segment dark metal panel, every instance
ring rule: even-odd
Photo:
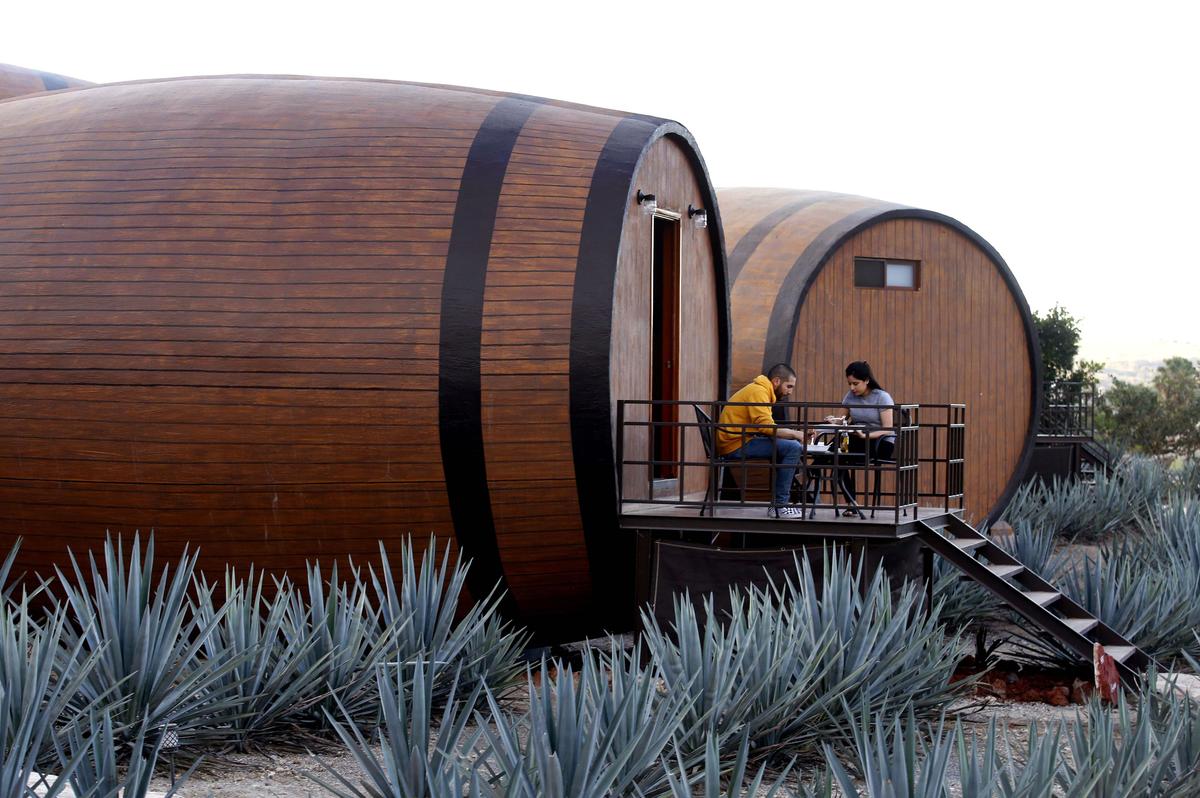
[[[510,602],[496,535],[484,456],[480,364],[484,292],[495,218],[507,165],[522,128],[539,103],[514,97],[501,100],[487,116],[474,138],[462,176],[444,272],[440,319],[441,327],[439,354],[439,430],[443,470],[458,545],[473,562],[467,580],[475,597],[485,597],[495,586],[504,591],[505,600]]]
[[[613,618],[612,601],[633,597],[635,553],[632,542],[613,537],[619,527],[617,473],[612,424],[614,402],[610,381],[610,361],[615,278],[626,210],[633,199],[633,180],[644,154],[657,139],[668,136],[678,140],[697,174],[705,205],[710,211],[710,238],[718,297],[718,384],[728,386],[730,363],[730,326],[729,295],[724,243],[716,197],[707,170],[691,135],[677,123],[641,116],[630,116],[617,125],[608,139],[594,171],[585,212],[573,295],[570,344],[570,406],[573,456],[580,508],[593,585],[605,585],[603,595],[597,594],[597,614]],[[632,605],[627,607],[624,620],[633,622]]]

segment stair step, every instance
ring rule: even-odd
[[[1042,607],[1049,605],[1061,597],[1061,593],[1057,592],[1043,591],[1030,591],[1028,592],[1023,592],[1022,595]]]
[[[1018,565],[996,564],[991,564],[986,567],[993,574],[1001,578],[1007,578],[1015,575],[1025,570],[1024,566]]]
[[[954,537],[949,539],[952,544],[964,551],[969,551],[987,545],[988,540],[984,538],[966,538]]]
[[[1103,650],[1117,662],[1123,662],[1138,649],[1133,646],[1105,646]]]
[[[1099,621],[1094,618],[1065,618],[1061,621],[1078,634],[1085,635],[1094,628],[1099,625]]]

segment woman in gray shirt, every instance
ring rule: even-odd
[[[891,460],[894,454],[895,438],[893,430],[893,398],[876,380],[868,363],[864,361],[855,361],[846,366],[845,373],[849,389],[841,402],[847,409],[847,414],[839,419],[844,423],[860,425],[864,428],[850,433],[850,452],[865,453],[869,442],[872,462],[880,459]],[[856,496],[853,471],[842,471],[842,481],[851,496]]]

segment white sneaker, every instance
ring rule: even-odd
[[[804,512],[801,508],[793,506],[783,506],[775,508],[769,508],[769,515],[772,517],[795,520],[804,518]]]

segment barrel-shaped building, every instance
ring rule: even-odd
[[[88,82],[56,74],[44,72],[6,64],[0,64],[0,100],[43,92],[90,85]]]
[[[1012,273],[996,250],[966,225],[939,213],[862,197],[826,192],[734,187],[719,192],[731,283],[732,381],[734,390],[775,362],[791,362],[800,374],[795,399],[837,403],[846,392],[845,367],[850,361],[867,360],[885,389],[900,403],[966,403],[965,511],[970,520],[980,521],[998,514],[1018,484],[1034,444],[1040,387],[1040,355],[1028,305]]]
[[[513,617],[548,635],[619,627],[630,618],[633,548],[618,529],[613,419],[618,399],[649,399],[667,374],[677,396],[718,396],[728,379],[727,286],[719,224],[696,225],[686,211],[716,208],[703,162],[687,130],[667,120],[478,90],[380,81],[246,76],[114,84],[0,102],[0,461],[0,545],[24,537],[20,566],[37,572],[112,533],[151,532],[167,554],[198,544],[204,569],[251,563],[277,573],[296,572],[307,560],[375,556],[377,544],[435,535],[472,559],[470,590],[478,596],[500,583]],[[660,352],[665,316],[675,348]]]

